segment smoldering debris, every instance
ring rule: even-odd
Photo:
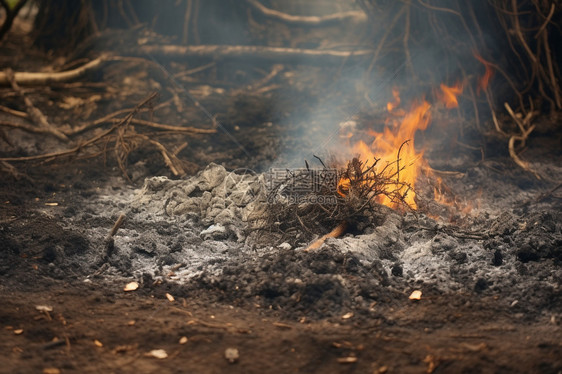
[[[368,312],[370,303],[378,300],[389,302],[396,297],[407,298],[413,289],[421,289],[427,296],[433,291],[448,292],[502,292],[510,302],[531,297],[529,304],[519,303],[518,308],[533,304],[550,305],[547,299],[560,292],[559,246],[562,239],[560,213],[534,211],[524,216],[516,212],[502,215],[491,210],[477,217],[469,218],[472,235],[457,226],[437,222],[420,212],[403,214],[389,208],[362,231],[349,231],[341,238],[329,238],[317,251],[305,252],[308,241],[255,243],[264,239],[248,228],[253,216],[267,211],[266,175],[247,171],[228,171],[220,165],[211,164],[195,176],[180,180],[157,177],[147,178],[142,188],[103,189],[95,196],[73,196],[72,204],[83,206],[81,212],[67,213],[60,207],[46,207],[48,214],[60,217],[61,230],[81,234],[90,243],[87,251],[58,256],[50,271],[72,268],[73,275],[83,279],[98,278],[125,278],[139,283],[141,289],[148,282],[166,282],[176,285],[173,294],[178,297],[203,289],[233,303],[242,303],[246,300],[279,307],[288,312],[302,313],[316,303],[321,303],[335,314],[340,313],[343,305]],[[106,262],[100,267],[98,261],[108,233],[122,213],[127,217],[114,237],[114,248]],[[530,288],[546,291],[529,294]]]

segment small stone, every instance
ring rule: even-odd
[[[225,358],[228,362],[232,364],[238,361],[239,357],[239,352],[237,348],[227,348],[225,351]]]
[[[285,242],[278,245],[279,250],[280,249],[285,250],[290,250],[292,247],[289,243]]]
[[[182,336],[179,341],[179,345],[180,344],[182,345],[187,343],[188,342],[188,338],[186,336]]]

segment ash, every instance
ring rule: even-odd
[[[305,253],[306,241],[294,246],[286,242],[256,245],[256,237],[248,233],[248,221],[257,214],[263,214],[268,208],[265,198],[264,175],[245,171],[228,172],[223,166],[211,164],[195,176],[184,180],[172,180],[165,177],[146,178],[143,188],[106,189],[94,198],[83,199],[80,213],[61,217],[66,229],[82,232],[88,238],[91,250],[79,257],[55,256],[53,271],[63,274],[69,269],[86,281],[98,277],[135,279],[145,283],[158,280],[174,284],[176,295],[188,295],[196,290],[204,289],[231,303],[257,302],[290,313],[322,316],[326,313],[337,315],[349,309],[366,313],[376,313],[372,307],[374,302],[392,303],[398,295],[406,295],[418,288],[427,296],[436,293],[472,292],[487,294],[503,294],[502,302],[522,310],[539,308],[545,314],[561,308],[562,254],[561,213],[552,203],[514,204],[519,208],[509,211],[495,209],[499,201],[493,200],[474,215],[455,225],[437,222],[423,214],[399,214],[389,209],[383,219],[359,232],[328,240],[320,250]],[[114,250],[106,261],[101,261],[108,232],[121,212],[126,215],[126,221],[114,237]],[[529,195],[528,191],[519,195],[510,195],[510,204]]]

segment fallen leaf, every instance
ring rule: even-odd
[[[182,336],[179,341],[179,344],[183,344],[182,345],[187,343],[188,342],[188,338],[186,336]]]
[[[167,293],[166,292],[166,296],[169,301],[172,302],[175,300],[173,296],[171,294]]]
[[[412,300],[421,300],[422,293],[423,292],[419,290],[415,290],[410,294],[409,299]]]
[[[53,307],[46,305],[37,305],[36,308],[36,310],[43,312],[49,312],[53,311]]]
[[[158,359],[164,359],[168,357],[168,355],[165,350],[161,349],[157,349],[149,352],[149,355]]]
[[[16,335],[20,335],[22,334],[24,330],[22,329],[17,329],[12,332]]]
[[[239,358],[239,352],[237,348],[227,348],[225,351],[224,356],[225,354],[225,359],[231,363],[235,363]]]
[[[338,363],[343,364],[353,363],[357,362],[357,357],[351,356],[349,357],[342,357],[337,359],[337,361]]]
[[[57,368],[45,368],[42,373],[45,374],[59,374],[62,372]]]
[[[354,313],[352,312],[351,312],[344,314],[342,317],[342,319],[348,319],[353,317],[354,315]]]
[[[128,283],[124,288],[124,291],[127,292],[134,291],[138,289],[139,285],[138,283],[133,281],[133,282]]]
[[[100,341],[96,339],[95,338],[94,343],[96,346],[101,348],[102,346],[103,348],[103,343],[100,342]]]

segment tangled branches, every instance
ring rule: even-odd
[[[266,233],[273,234],[279,242],[288,242],[293,245],[308,241],[317,236],[325,234],[332,237],[341,235],[347,230],[362,230],[369,226],[378,224],[387,209],[378,203],[383,196],[390,200],[395,207],[410,209],[404,198],[413,190],[407,183],[400,181],[400,173],[405,167],[400,165],[400,153],[395,162],[380,166],[378,158],[371,163],[355,158],[348,162],[345,168],[329,168],[318,158],[323,165],[323,169],[312,169],[308,167],[300,169],[272,169],[267,194],[267,212],[254,220],[254,227],[262,236]]]

